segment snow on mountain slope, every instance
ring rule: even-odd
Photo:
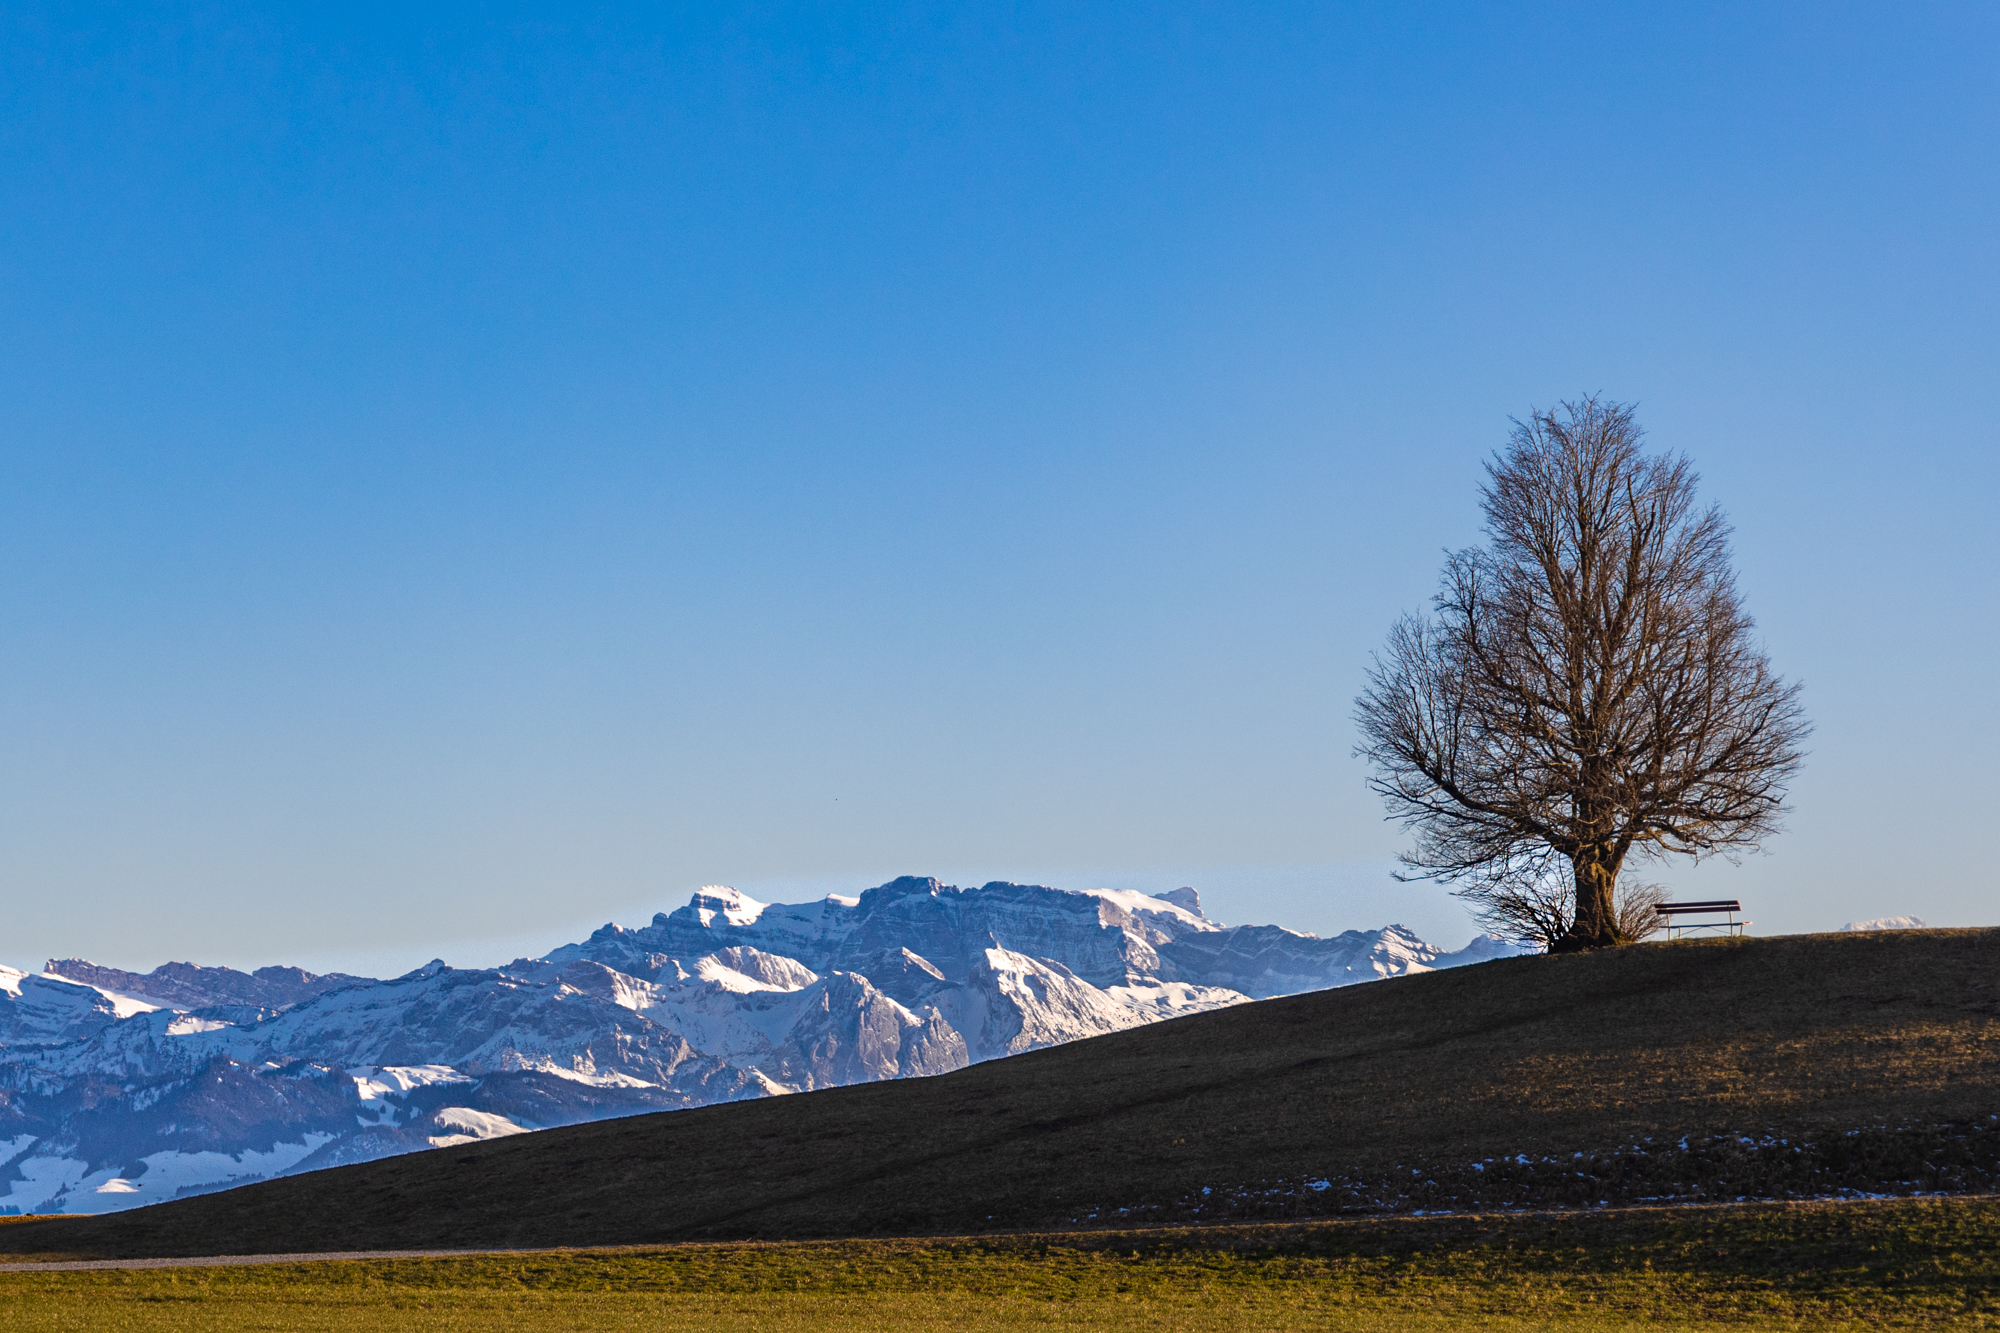
[[[447,1147],[528,1132],[532,1127],[520,1124],[507,1117],[463,1107],[445,1107],[434,1114],[432,1121],[446,1133],[426,1137],[430,1147]]]
[[[834,897],[802,905],[760,904],[731,889],[705,888],[685,907],[656,915],[650,925],[634,930],[608,925],[583,942],[553,952],[551,960],[585,957],[647,978],[668,959],[700,956],[737,944],[793,959],[822,974],[898,949],[908,949],[954,978],[967,977],[989,946],[1061,963],[1095,985],[1117,984],[1158,964],[1151,946],[1174,936],[1105,896],[997,882],[973,890],[907,876],[847,900]],[[1161,902],[1161,912],[1178,915],[1180,909]]]
[[[137,1167],[94,1166],[73,1156],[35,1155],[24,1158],[11,1172],[7,1192],[0,1195],[0,1211],[19,1213],[101,1212],[165,1201],[202,1187],[222,1187],[262,1179],[291,1170],[335,1136],[323,1133],[307,1133],[296,1143],[277,1144],[267,1151],[246,1150],[235,1153],[163,1151],[138,1159]]]
[[[1217,923],[1208,920],[1201,910],[1198,896],[1192,887],[1172,890],[1173,897],[1153,897],[1131,890],[1091,889],[1082,892],[1110,903],[1131,915],[1147,919],[1149,923],[1175,936],[1185,932],[1211,932],[1226,929]]]
[[[1842,932],[1855,932],[1897,930],[1919,930],[1928,928],[1926,922],[1920,917],[1905,915],[1849,922],[1840,927]]]
[[[104,992],[93,987],[46,974],[25,974],[9,968],[0,989],[0,1048],[19,1046],[52,1046],[83,1040],[119,1022],[156,1008],[129,996]]]
[[[1256,999],[1445,968],[1521,952],[1495,936],[1480,936],[1458,953],[1448,953],[1424,942],[1403,926],[1393,925],[1374,932],[1350,931],[1326,940],[1272,926],[1254,926],[1183,936],[1160,947],[1163,969],[1182,978],[1232,988]]]
[[[805,1090],[875,1079],[944,1072],[968,1063],[963,1042],[934,1022],[935,1015],[914,1013],[877,989],[865,976],[839,971],[822,978],[795,962],[739,946],[662,970],[662,982],[640,982],[603,964],[577,958],[560,965],[557,974],[568,987],[608,996],[694,1049],[738,1067],[761,1071],[777,1091]],[[757,977],[726,965],[729,961],[755,969]],[[792,987],[775,985],[764,977],[779,977]]]
[[[281,1008],[348,985],[373,984],[373,979],[337,974],[314,975],[299,968],[272,966],[247,974],[229,968],[207,967],[181,962],[166,963],[145,974],[132,973],[73,958],[48,961],[44,972],[106,991],[142,998],[152,1006],[192,1009],[223,1005],[240,1005]]]
[[[387,981],[272,967],[250,973],[173,962],[141,975],[65,958],[38,975],[0,968],[0,1211],[105,1211],[293,1172],[598,1118],[950,1071],[967,1064],[1259,998],[1453,966],[1519,951],[1489,936],[1448,954],[1396,926],[1324,939],[1272,927],[1225,927],[1205,917],[1196,892],[1073,891],[998,882],[971,890],[907,876],[856,896],[771,905],[716,885],[637,930],[608,925],[584,941],[496,969],[454,970],[440,961]]]
[[[766,953],[743,945],[721,950],[697,960],[696,975],[703,979],[743,993],[761,989],[795,991],[819,981],[818,975],[795,960]]]
[[[966,983],[937,991],[942,1012],[980,1058],[993,1058],[1245,1001],[1245,997],[1231,991],[1146,980],[1101,990],[1059,963],[998,948],[988,948],[968,974]]]

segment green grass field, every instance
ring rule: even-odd
[[[52,1330],[862,1329],[877,1333],[924,1329],[1244,1329],[2000,1327],[2000,1200],[1983,1198],[1609,1211],[1564,1215],[1405,1218],[1122,1233],[1102,1232],[948,1239],[707,1244],[421,1260],[323,1262],[257,1267],[0,1275],[0,1307],[9,1333]]]

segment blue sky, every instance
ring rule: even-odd
[[[1459,943],[1472,927],[1443,893],[1387,880],[1399,844],[1351,757],[1350,702],[1391,621],[1429,596],[1444,550],[1477,540],[1479,468],[1516,414],[1588,391],[1636,402],[1656,445],[1688,452],[1735,523],[1747,605],[1818,726],[1788,832],[1743,866],[1706,865],[1672,882],[1745,899],[1763,930],[1812,930],[1884,913],[1993,924],[1996,882],[1984,840],[1996,799],[1996,268],[2000,23],[1990,6],[1021,6],[281,8],[10,6],[0,26],[0,957],[403,968],[436,954],[478,964],[677,904],[702,882],[801,895],[911,873],[1202,888],[1216,915],[1328,931],[1397,919]]]

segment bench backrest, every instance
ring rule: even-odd
[[[1677,903],[1665,903],[1657,905],[1656,912],[1663,916],[1696,913],[1733,913],[1742,911],[1740,902],[1736,900],[1716,900],[1712,901]]]

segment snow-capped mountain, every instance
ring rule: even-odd
[[[995,883],[969,890],[908,876],[858,895],[792,905],[763,903],[718,886],[636,930],[607,925],[586,940],[492,970],[453,970],[440,961],[388,981],[270,966],[251,973],[172,962],[143,975],[64,958],[33,975],[0,966],[0,1212],[103,1212],[302,1170],[600,1118],[949,1071],[967,1064],[1255,999],[1477,962],[1519,951],[1493,936],[1446,954],[1398,926],[1322,939],[1272,926],[1226,927],[1207,918],[1192,888],[1161,895]]]

